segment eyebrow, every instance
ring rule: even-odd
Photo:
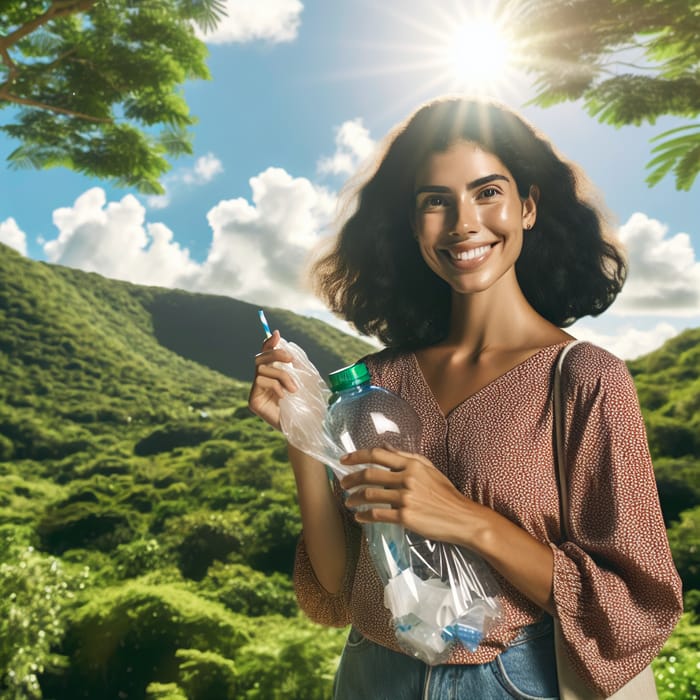
[[[468,183],[466,187],[468,190],[472,190],[490,182],[500,180],[510,182],[509,178],[502,174],[494,173],[474,180]],[[448,193],[452,190],[448,187],[439,185],[427,185],[419,188],[415,191],[414,196],[427,192]]]

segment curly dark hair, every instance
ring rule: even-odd
[[[346,319],[364,334],[377,336],[388,347],[409,349],[425,346],[442,340],[448,332],[451,288],[428,268],[412,235],[411,220],[414,204],[414,176],[420,166],[433,153],[445,151],[458,140],[470,141],[498,157],[514,176],[520,196],[526,199],[533,185],[539,189],[536,224],[524,237],[522,251],[516,263],[516,277],[527,300],[540,315],[558,326],[565,327],[584,315],[598,315],[611,304],[623,286],[627,265],[619,247],[608,237],[601,212],[583,198],[584,177],[556,153],[552,145],[521,117],[508,108],[495,102],[452,96],[426,103],[388,136],[388,144],[373,173],[358,189],[355,209],[341,228],[333,249],[313,265],[315,288],[332,310]]]

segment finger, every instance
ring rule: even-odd
[[[400,469],[404,467],[406,462],[406,457],[388,449],[380,447],[375,447],[370,449],[363,449],[352,452],[342,456],[340,460],[343,464],[351,465],[358,464],[376,464],[385,466],[391,469]]]
[[[397,508],[402,504],[402,496],[397,490],[389,488],[375,488],[369,487],[359,491],[355,492],[349,495],[345,501],[345,505],[349,508],[358,508],[379,503],[388,505]]]
[[[395,488],[399,486],[401,482],[401,477],[398,471],[394,472],[384,469],[370,466],[364,469],[350,473],[341,479],[340,483],[343,488],[347,490],[356,487],[366,485],[384,486],[390,488]]]
[[[288,372],[283,369],[269,365],[264,364],[257,367],[256,382],[258,377],[275,380],[285,388],[288,392],[295,392],[298,388],[294,380]]]
[[[272,334],[263,341],[262,346],[262,350],[269,350],[274,349],[279,342],[281,337],[279,330],[275,329]]]
[[[422,454],[418,453],[409,452],[395,448],[390,445],[386,445],[384,448],[402,457],[407,460],[414,460],[420,462],[424,465],[434,467],[434,466],[430,460]]]
[[[284,398],[286,392],[280,381],[275,378],[267,377],[259,375],[251,392],[251,396],[256,393],[256,389],[262,390],[262,392],[275,394],[278,399]]]
[[[264,364],[271,364],[274,362],[278,362],[287,363],[292,362],[293,358],[291,354],[287,351],[282,349],[269,349],[255,355],[255,363],[257,367]]]
[[[375,523],[380,522],[401,525],[403,524],[401,511],[394,508],[372,508],[367,510],[359,511],[355,514],[355,520],[359,523]]]

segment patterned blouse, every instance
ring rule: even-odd
[[[562,541],[553,438],[551,387],[556,360],[565,342],[544,348],[467,398],[444,417],[413,353],[383,351],[365,359],[375,384],[399,394],[417,410],[423,425],[421,451],[466,496],[497,511],[552,548],[554,554],[553,597],[568,653],[580,676],[599,692],[609,696],[646,666],[660,650],[682,613],[681,583],[672,560],[662,516],[645,431],[634,384],[623,361],[590,343],[581,343],[569,351],[561,383],[566,399],[566,460],[568,468],[569,536]],[[344,586],[338,594],[329,594],[316,579],[301,536],[295,564],[295,584],[299,604],[310,618],[325,625],[344,626],[351,623],[367,638],[400,652],[383,601],[383,586],[373,567],[365,539],[339,497],[339,507],[344,516],[348,564]],[[491,630],[473,654],[457,643],[448,664],[481,664],[493,660],[525,625],[538,621],[544,612],[494,571],[501,590],[502,620]]]

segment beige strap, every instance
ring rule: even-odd
[[[565,449],[564,441],[566,420],[565,402],[562,395],[561,382],[564,361],[568,353],[574,346],[584,341],[574,340],[565,346],[560,353],[555,371],[553,386],[553,416],[558,477],[558,486],[560,502],[560,528],[562,539],[566,539],[568,535],[568,496]]]

